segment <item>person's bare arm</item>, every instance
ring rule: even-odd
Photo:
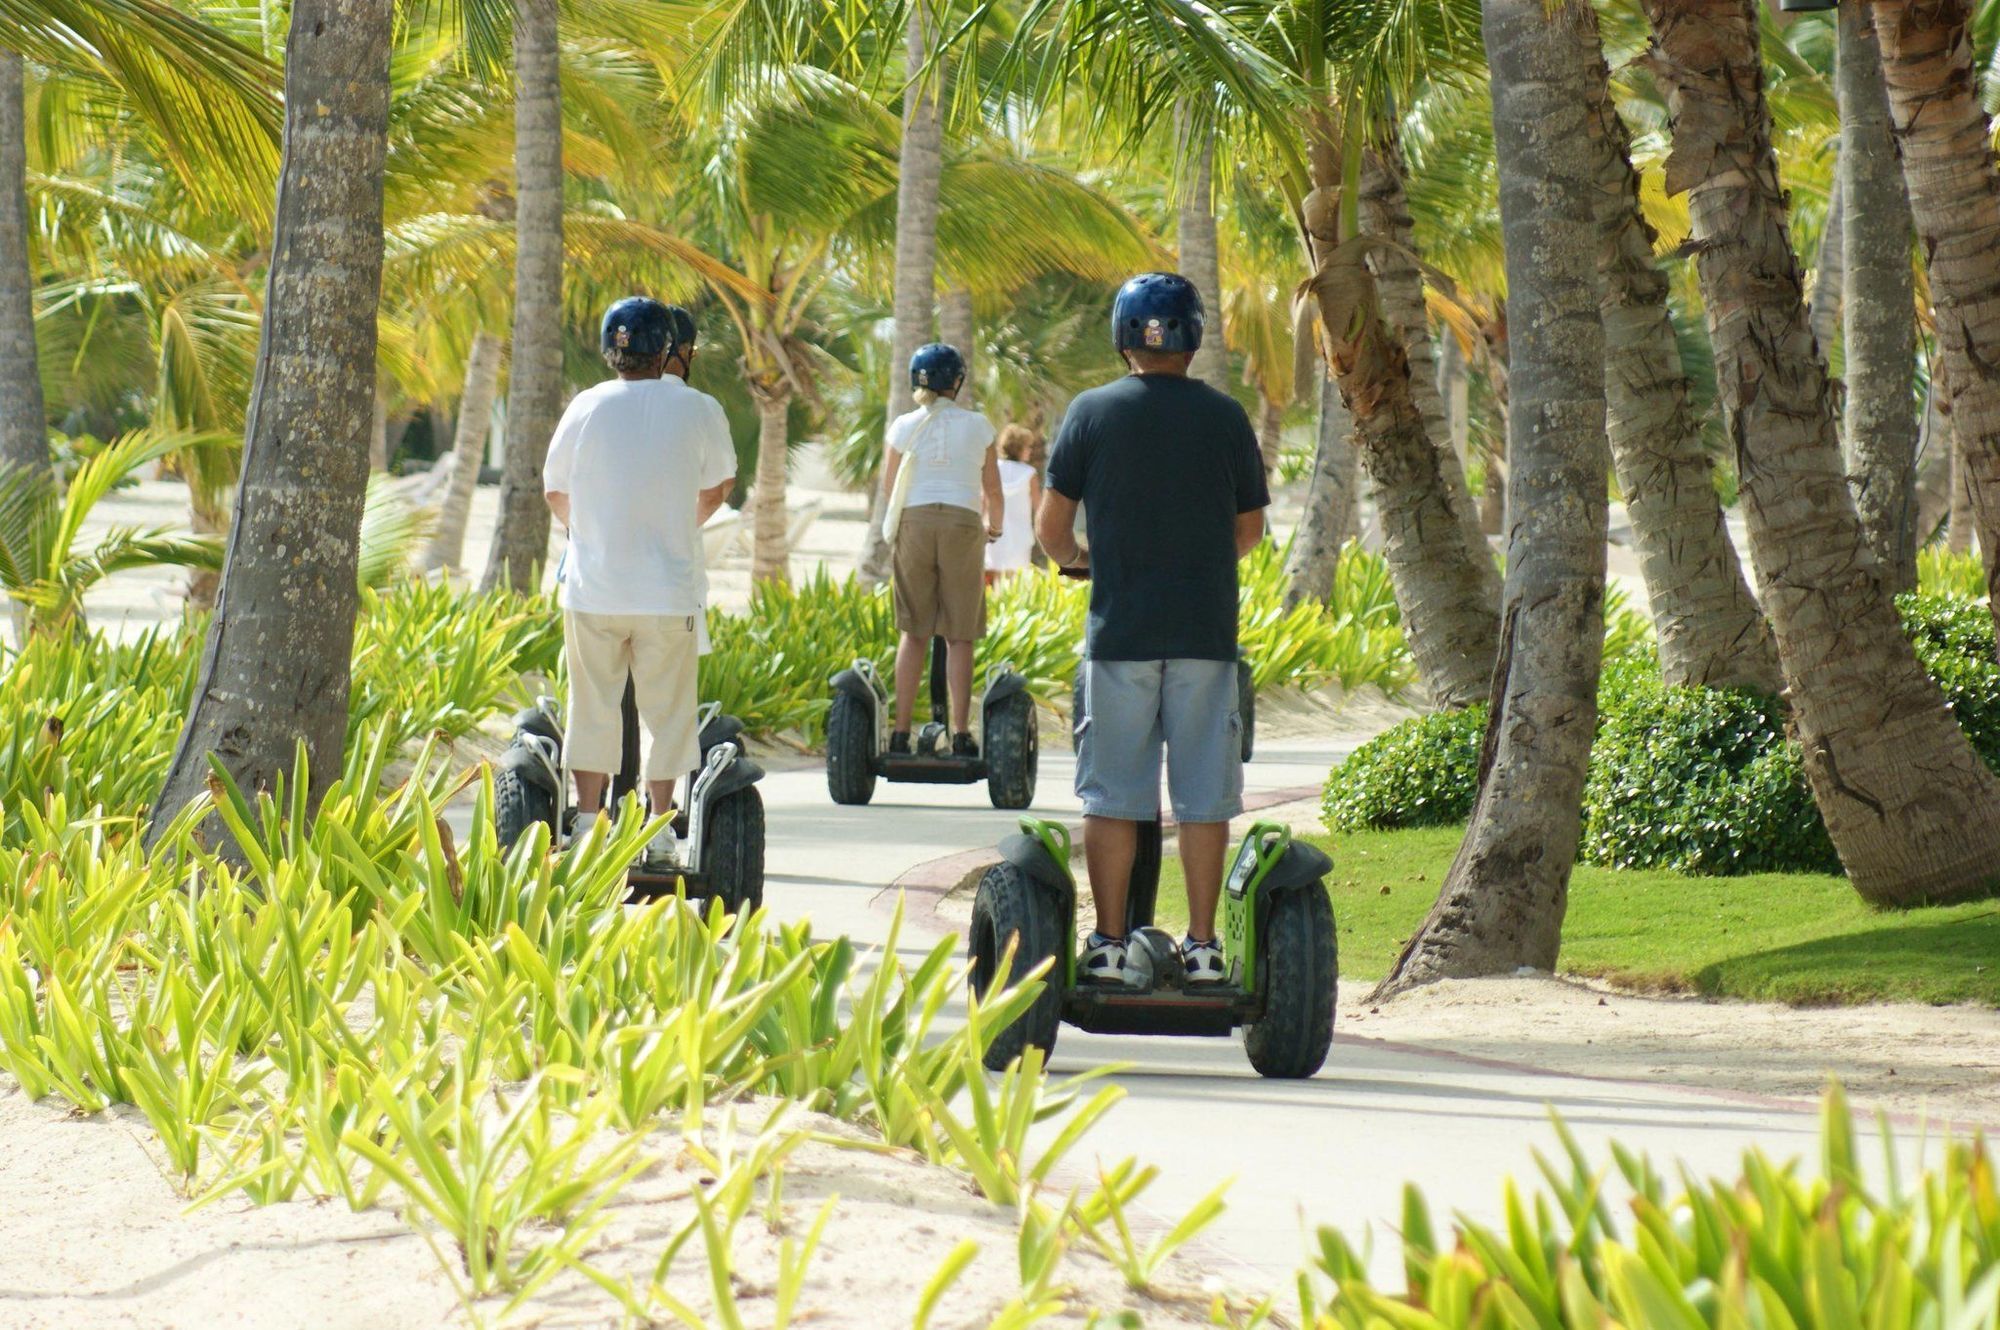
[[[985,530],[989,540],[998,538],[1002,533],[1004,521],[1005,501],[997,464],[997,448],[990,444],[986,451],[982,469],[982,482]]]
[[[550,491],[545,493],[545,499],[552,513],[567,531],[570,525],[570,496],[567,492]]]
[[[696,514],[697,526],[705,524],[723,504],[734,485],[736,479],[732,476],[716,485],[698,492]]]
[[[1240,561],[1262,541],[1265,533],[1265,510],[1261,508],[1238,514],[1236,519],[1235,538],[1237,556]]]
[[[1079,503],[1051,488],[1045,488],[1036,516],[1036,534],[1041,547],[1050,559],[1060,567],[1075,568],[1088,566],[1088,552],[1077,543],[1074,532]]]
[[[883,494],[885,498],[893,493],[897,474],[903,462],[903,455],[891,447],[886,452],[886,462],[882,470],[882,482]]]

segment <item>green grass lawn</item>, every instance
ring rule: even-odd
[[[1709,879],[1653,870],[1616,870],[1579,864],[1573,877],[1559,968],[1565,973],[1601,977],[1631,987],[1803,1004],[1852,1003],[1889,1000],[2000,1005],[2000,901],[1891,914],[1870,908],[1839,877],[1796,873]],[[1459,845],[1461,830],[1442,828],[1317,838],[1335,861],[1329,880],[1335,911],[1343,976],[1362,980],[1380,977],[1426,913]],[[1184,888],[1178,862],[1169,854],[1160,891],[1161,926],[1177,931],[1185,926]]]

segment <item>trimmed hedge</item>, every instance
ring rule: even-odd
[[[1700,875],[1839,871],[1839,861],[1810,795],[1797,745],[1786,736],[1782,702],[1750,691],[1665,687],[1650,659],[1637,655],[1607,664],[1600,688],[1598,727],[1584,799],[1581,853],[1585,861],[1623,868],[1663,868]],[[1322,799],[1326,824],[1334,830],[1383,829],[1452,824],[1468,818],[1477,792],[1477,763],[1487,710],[1477,707],[1408,721],[1358,749],[1331,773]],[[1919,656],[1984,762],[2000,772],[2000,665],[1995,664],[1993,623],[1984,605],[1947,594],[1916,593],[1899,600],[1904,623]]]

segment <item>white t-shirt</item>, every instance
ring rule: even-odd
[[[1031,484],[1038,471],[1028,463],[1002,458],[998,464],[1003,497],[1002,535],[987,545],[985,565],[989,572],[1017,571],[1031,566],[1034,541],[1031,502]]]
[[[670,375],[654,380],[610,380],[583,391],[572,400],[559,423],[544,468],[544,489],[570,495],[569,547],[560,603],[567,609],[596,614],[689,615],[700,613],[707,595],[706,568],[696,515],[698,493],[734,477],[736,462],[727,419],[717,400]]]
[[[917,467],[904,503],[907,509],[929,504],[947,504],[980,511],[982,471],[986,453],[996,436],[994,429],[982,414],[962,408],[953,399],[943,398],[896,418],[886,431],[886,446],[904,456],[904,465]]]

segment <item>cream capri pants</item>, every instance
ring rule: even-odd
[[[613,774],[622,767],[622,700],[628,675],[633,682],[639,716],[651,743],[643,775],[650,781],[673,781],[699,765],[697,669],[698,663],[697,615],[611,615],[565,611],[565,655],[569,677],[568,727],[564,759],[569,770]]]

